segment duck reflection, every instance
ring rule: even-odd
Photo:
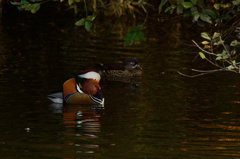
[[[91,140],[86,140],[86,138],[97,139],[98,137],[96,133],[101,131],[100,128],[100,121],[99,119],[101,115],[102,109],[104,108],[103,105],[67,105],[52,103],[49,107],[50,110],[54,113],[62,113],[62,123],[65,128],[65,130],[62,135],[66,137],[67,140],[64,141],[66,145],[70,146],[74,146],[75,148],[79,147],[78,148],[75,152],[76,153],[94,153],[94,151],[90,151],[85,149],[92,148],[98,148],[99,146],[100,145],[93,144],[89,144],[89,141],[93,141]],[[80,151],[79,152],[79,148],[84,150]]]

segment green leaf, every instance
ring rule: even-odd
[[[214,32],[214,34],[212,38],[213,39],[214,39],[220,36],[222,34],[220,33]]]
[[[215,2],[214,7],[217,11],[218,10],[220,9],[221,5],[216,3]]]
[[[214,21],[219,25],[223,24],[222,23],[222,19],[218,18]]]
[[[14,2],[10,1],[11,4],[14,5],[20,5],[29,4],[29,2],[25,0],[21,0],[21,2]]]
[[[71,5],[74,3],[74,0],[68,0],[68,4]]]
[[[200,18],[199,12],[195,12],[194,16],[193,17],[193,22],[198,21],[199,16]]]
[[[24,10],[23,6],[22,5],[18,5],[20,6],[17,6],[18,10],[20,11]]]
[[[230,3],[225,4],[228,6],[226,7],[231,7],[233,5]],[[237,1],[238,1],[239,0],[237,0]]]
[[[163,4],[164,6],[167,1],[168,0],[166,0],[161,0],[161,2],[158,9],[158,13],[160,14],[162,10]]]
[[[81,0],[75,0],[75,2],[81,2]]]
[[[32,14],[33,12],[33,14],[37,12],[40,8],[40,3],[35,3],[33,4],[29,4],[22,6],[24,8],[25,6],[25,10],[31,11]]]
[[[129,32],[136,32],[143,29],[143,25],[139,25],[135,26],[131,28],[130,28]]]
[[[77,26],[81,26],[85,24],[85,18],[83,18],[81,19],[74,24]]]
[[[207,58],[205,57],[204,53],[200,52],[199,53],[200,57],[203,59]]]
[[[191,0],[192,4],[195,5],[197,4],[197,0]]]
[[[172,6],[170,6],[166,8],[164,12],[166,13],[167,12],[172,9]]]
[[[25,10],[30,11],[33,9],[31,4],[27,4],[27,5],[22,6],[25,7]]]
[[[170,6],[173,8],[170,10],[170,14],[172,14],[176,7],[175,5]]]
[[[177,9],[177,14],[182,14],[183,12],[183,5],[182,4],[178,4]]]
[[[209,44],[211,42],[207,41],[203,41],[202,44],[205,45]]]
[[[210,36],[207,34],[209,33],[203,32],[201,34],[202,39],[203,38],[209,40],[211,40]]]
[[[94,20],[96,16],[95,15],[89,15],[91,16],[87,16],[86,19],[86,20],[93,21]]]
[[[214,19],[218,18],[217,17],[216,13],[213,11],[209,9],[205,9],[207,10],[203,10],[206,12],[203,12],[209,15]]]
[[[194,14],[197,12],[198,12],[197,7],[192,7],[191,9],[191,13]]]
[[[198,0],[198,5],[201,9],[205,8],[205,6],[203,0]]]
[[[227,54],[226,50],[223,50],[222,52],[222,56],[223,55]]]
[[[139,26],[133,27],[131,28],[126,36],[125,35],[124,42],[124,46],[126,46],[130,44],[131,45],[135,42],[146,41],[146,37],[145,39],[143,32],[142,33],[143,26],[141,25],[137,25]]]
[[[92,26],[92,25],[91,21],[85,20],[85,28],[87,31],[91,31],[90,30]]]
[[[219,41],[214,43],[214,45],[219,45],[224,44],[224,40],[220,41],[222,40]]]
[[[229,55],[225,53],[227,52],[224,50],[223,50],[222,54],[217,54],[217,56],[216,60],[226,59],[229,58]]]
[[[35,14],[37,11],[36,9],[33,9],[32,8],[31,13]]]
[[[184,12],[183,16],[184,18],[190,15],[191,13],[190,9],[189,9],[185,12]]]
[[[211,18],[206,14],[204,13],[203,12],[200,16],[201,20],[202,20],[211,24],[212,24]]]
[[[142,5],[144,1],[145,0],[139,0],[137,4],[138,5]]]
[[[217,60],[221,60],[222,58],[223,57],[219,56],[215,59]]]
[[[228,14],[223,14],[222,17],[223,19],[227,20],[231,18],[233,18]]]
[[[233,66],[236,66],[236,61],[234,59],[232,62]]]
[[[240,0],[235,0],[237,1],[232,1],[233,5],[239,5],[240,4]]]
[[[231,65],[227,67],[230,71],[231,70],[235,69],[235,67]]]
[[[22,5],[22,3],[20,2],[14,2],[10,1],[11,4],[14,5]]]
[[[237,46],[238,45],[238,41],[236,40],[235,40],[231,42],[230,46]]]
[[[184,2],[183,4],[184,8],[188,9],[189,8],[193,7],[193,4],[190,2]]]
[[[205,25],[205,24],[201,19],[197,19],[199,20],[197,21],[199,26],[204,27]]]

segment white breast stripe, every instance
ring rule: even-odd
[[[91,100],[99,104],[104,104],[104,99],[102,100],[90,95],[88,96],[92,99]],[[79,93],[84,93],[80,88],[78,84],[76,84],[76,88]]]
[[[83,93],[83,92],[80,88],[78,84],[76,84],[76,88],[79,93]]]
[[[104,103],[104,100],[99,99],[93,96],[89,95],[92,100],[97,103],[102,104]]]

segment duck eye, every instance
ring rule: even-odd
[[[133,61],[129,63],[133,64],[131,65],[135,65],[135,62]]]

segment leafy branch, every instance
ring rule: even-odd
[[[205,32],[201,33],[201,37],[205,39],[205,40],[200,43],[202,43],[204,47],[199,46],[194,40],[192,40],[195,45],[202,51],[200,53],[199,51],[199,56],[203,59],[208,61],[208,62],[216,67],[220,68],[219,69],[209,70],[199,70],[193,69],[191,70],[197,72],[201,73],[193,76],[186,75],[178,71],[179,74],[184,76],[191,77],[195,77],[211,73],[222,71],[228,71],[236,73],[240,73],[240,62],[236,63],[237,58],[240,54],[238,53],[237,52],[237,47],[240,43],[236,40],[231,41],[230,44],[226,44],[224,40],[222,40],[222,36],[221,33],[215,32],[211,37],[208,33]],[[220,52],[215,52],[212,50],[217,50],[212,48],[216,47],[221,48],[222,49],[216,49]],[[207,58],[205,54],[209,55],[209,56],[214,58],[211,60]],[[229,64],[226,67],[225,64]],[[240,29],[238,28],[237,28],[235,29]]]

